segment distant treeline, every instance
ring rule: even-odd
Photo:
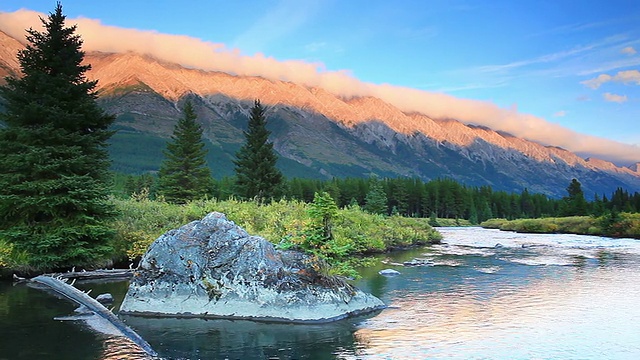
[[[526,188],[520,193],[511,193],[503,191],[494,191],[491,186],[469,187],[450,179],[439,179],[426,182],[416,178],[387,178],[381,179],[373,178],[351,178],[324,180],[297,178],[287,179],[280,190],[280,197],[308,202],[312,202],[316,192],[325,191],[329,193],[340,208],[356,204],[371,212],[390,215],[395,214],[410,217],[431,217],[457,219],[465,219],[475,224],[493,218],[515,219],[583,215],[600,216],[612,211],[619,212],[637,213],[640,209],[640,193],[636,192],[632,194],[620,187],[610,195],[595,195],[594,201],[585,201],[578,182],[568,183],[567,196],[561,199],[554,199],[542,194],[530,193]],[[151,174],[139,175],[115,174],[115,190],[117,196],[128,197],[135,194],[153,197],[157,179]],[[225,200],[234,197],[234,178],[228,177],[220,180],[215,180],[210,193],[211,198]]]

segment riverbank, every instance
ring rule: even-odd
[[[610,214],[598,217],[588,216],[558,217],[552,218],[504,220],[503,219],[490,219],[480,224],[483,228],[498,229],[508,231],[513,231],[523,233],[560,233],[584,235],[592,235],[614,237],[619,237],[640,239],[640,214],[636,213],[619,213],[617,214]]]
[[[104,267],[110,263],[126,264],[135,261],[141,257],[152,242],[165,232],[201,218],[210,212],[217,211],[226,214],[228,218],[243,228],[250,234],[260,236],[279,246],[288,247],[302,246],[310,241],[313,235],[314,220],[310,213],[311,205],[298,201],[281,201],[264,204],[253,202],[242,202],[235,200],[219,201],[213,200],[197,201],[182,205],[177,205],[145,198],[112,199],[119,215],[113,224],[116,235],[110,245],[113,249],[111,259],[98,261],[92,266],[82,265],[87,269]],[[361,255],[385,252],[394,249],[440,242],[441,235],[428,224],[429,219],[374,215],[364,212],[358,206],[337,209],[330,221],[331,239],[320,244],[314,250],[320,256],[325,256],[331,265],[331,272],[351,276],[355,274],[354,266],[359,264]],[[15,252],[11,245],[0,240],[0,272],[10,276],[15,272],[21,273],[30,272],[28,254]],[[29,275],[38,274],[32,271]]]

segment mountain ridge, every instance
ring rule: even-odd
[[[88,53],[87,62],[92,64],[93,68],[88,74],[90,78],[99,80],[99,90],[116,85],[126,85],[122,78],[136,79],[167,99],[176,101],[185,94],[191,92],[204,97],[221,94],[241,100],[250,101],[258,97],[264,104],[271,105],[278,104],[313,110],[331,119],[338,120],[344,125],[349,126],[368,121],[381,120],[396,132],[407,134],[417,131],[439,141],[449,141],[465,147],[478,138],[505,148],[513,148],[537,160],[555,161],[553,155],[573,165],[577,163],[588,166],[588,161],[569,151],[555,146],[545,146],[534,141],[526,140],[513,136],[505,137],[503,132],[495,131],[483,126],[466,125],[454,119],[437,120],[420,113],[405,113],[392,105],[373,97],[359,97],[348,99],[343,99],[318,88],[311,88],[282,81],[275,81],[257,77],[238,77],[224,73],[183,68],[179,65],[161,62],[153,58],[134,53],[118,54]],[[610,170],[616,168],[622,171],[633,173],[629,168],[617,166],[609,161],[598,159],[597,166],[604,166]],[[172,66],[182,78],[162,76],[168,66]],[[99,60],[105,56],[119,59],[103,67]],[[195,74],[219,81],[212,82],[196,81]],[[122,68],[128,69],[132,75],[123,76]],[[306,96],[305,91],[314,96]],[[408,125],[413,121],[413,127]]]
[[[450,177],[472,185],[492,185],[499,189],[518,190],[527,189],[562,197],[566,184],[575,177],[585,184],[585,189],[595,192],[610,191],[618,186],[640,191],[640,173],[637,166],[620,167],[608,161],[592,158],[585,159],[562,148],[545,145],[481,126],[464,124],[454,119],[433,119],[424,114],[404,112],[392,105],[374,97],[340,97],[320,88],[309,87],[289,82],[187,68],[133,52],[119,54],[92,52],[86,54],[85,61],[93,66],[86,77],[97,80],[101,104],[108,111],[118,116],[116,126],[121,132],[119,136],[168,138],[179,115],[179,104],[187,98],[193,99],[208,140],[215,151],[221,151],[216,160],[228,167],[235,151],[242,143],[242,131],[250,105],[257,97],[267,106],[274,147],[289,166],[297,167],[299,173],[314,173],[322,177],[378,174],[382,176],[415,176],[427,180],[439,177]],[[10,51],[0,52],[0,69],[5,69],[9,75],[18,75],[17,61],[9,59],[19,42],[0,32],[0,44],[9,43]]]

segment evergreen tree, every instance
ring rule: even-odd
[[[85,74],[91,67],[83,64],[84,54],[81,50],[82,40],[75,32],[76,26],[66,27],[61,3],[46,19],[41,19],[45,31],[27,30],[27,46],[18,55],[22,78],[6,78],[7,84],[0,88],[0,94],[6,101],[6,112],[0,115],[0,120],[7,126],[0,130],[0,237],[11,242],[17,250],[29,253],[29,265],[42,270],[74,265],[91,265],[106,257],[112,251],[108,243],[114,234],[107,223],[114,214],[114,208],[107,200],[109,193],[109,161],[106,142],[113,133],[107,129],[115,118],[105,114],[96,103],[96,81],[87,81]]]
[[[254,105],[251,110],[247,131],[244,132],[246,142],[236,154],[235,166],[236,184],[236,191],[239,196],[244,199],[256,198],[260,200],[268,200],[280,195],[283,179],[282,173],[276,168],[277,156],[273,148],[273,144],[267,141],[270,133],[266,128],[265,108],[261,105],[259,100],[255,100]]]
[[[568,196],[563,198],[561,213],[562,216],[573,216],[586,215],[588,211],[587,207],[588,205],[584,197],[584,194],[581,188],[581,184],[578,180],[574,178],[571,182],[567,188]]]
[[[157,193],[165,197],[167,201],[174,203],[181,203],[202,198],[212,191],[212,180],[210,170],[207,165],[205,157],[207,153],[202,137],[203,131],[201,127],[196,121],[197,117],[195,113],[191,102],[187,101],[183,107],[183,115],[175,126],[173,134],[164,154],[166,158],[161,165],[159,173]]]
[[[381,183],[375,179],[372,179],[371,182],[370,189],[366,196],[365,201],[364,210],[372,214],[387,214],[387,196]]]
[[[329,193],[324,192],[314,194],[314,200],[311,204],[308,211],[311,218],[310,230],[307,235],[307,241],[311,247],[319,248],[325,243],[333,238],[332,229],[332,223],[338,212],[338,208],[334,200]]]
[[[478,212],[473,197],[470,197],[469,212],[468,219],[470,223],[475,225],[479,223],[478,218]]]
[[[433,212],[431,212],[430,216],[429,225],[433,227],[437,227],[440,226],[437,220],[437,217],[435,211]]]

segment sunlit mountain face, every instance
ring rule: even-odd
[[[118,131],[111,141],[111,152],[115,170],[134,173],[158,170],[165,143],[180,115],[178,109],[186,98],[192,99],[204,130],[209,150],[209,163],[218,178],[234,173],[232,159],[244,140],[243,131],[246,125],[248,110],[256,98],[268,107],[267,116],[274,146],[280,157],[279,165],[287,176],[323,178],[355,176],[416,177],[426,180],[448,177],[472,186],[490,185],[496,190],[541,192],[555,197],[567,195],[565,189],[573,177],[580,181],[587,196],[612,193],[619,186],[631,191],[640,191],[640,173],[637,166],[621,167],[607,161],[593,158],[586,159],[559,147],[548,146],[483,126],[468,125],[451,118],[434,118],[418,112],[407,112],[374,96],[340,96],[321,88],[252,76],[237,76],[219,72],[190,69],[133,52],[117,53],[88,52],[85,59],[92,67],[87,76],[98,81],[99,101],[106,111],[118,116],[114,127]],[[0,31],[0,71],[2,75],[20,76],[16,55],[23,45]]]

